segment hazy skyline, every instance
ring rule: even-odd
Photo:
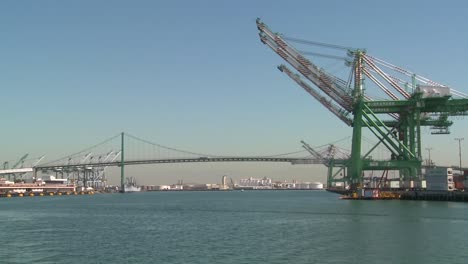
[[[386,2],[366,1],[296,1],[289,2],[253,1],[3,1],[0,5],[1,58],[0,66],[4,100],[0,107],[4,114],[0,157],[1,161],[17,159],[25,153],[35,157],[45,154],[51,159],[78,151],[122,131],[130,133],[160,144],[197,152],[236,155],[266,155],[301,150],[300,139],[314,146],[325,144],[351,135],[351,130],[294,83],[275,68],[284,61],[259,41],[255,20],[258,16],[274,30],[291,36],[340,45],[366,48],[369,53],[467,93],[466,63],[468,38],[466,34],[468,4],[463,1]],[[181,164],[128,167],[128,176],[135,174],[141,183],[169,183],[182,179],[187,182],[216,182],[225,174],[235,179],[252,176],[316,181],[325,179],[325,169],[320,165],[296,167],[284,164],[260,163],[211,163],[207,164]],[[423,148],[432,147],[431,158],[439,164],[458,164],[458,143],[453,138],[466,136],[468,121],[455,117],[451,135],[431,136],[427,128],[423,132]],[[344,67],[342,63],[328,62],[330,68]],[[468,152],[463,161],[467,164]]]

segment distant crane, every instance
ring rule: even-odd
[[[353,127],[351,156],[346,165],[348,173],[346,177],[351,189],[356,189],[362,187],[363,179],[363,172],[367,170],[398,170],[402,178],[409,180],[418,179],[421,175],[422,160],[421,141],[421,126],[428,126],[433,130],[432,134],[447,134],[453,122],[448,120],[448,116],[468,115],[468,95],[367,54],[366,50],[284,37],[270,29],[258,18],[256,22],[261,42],[270,48],[301,74],[295,74],[284,65],[279,65],[278,69],[286,74],[347,125]],[[351,68],[347,81],[327,72],[315,64],[287,41],[346,51],[347,58],[327,55],[323,56],[335,59],[345,59],[345,65]],[[362,155],[362,128],[367,128],[377,137],[378,141],[366,154]],[[369,90],[364,81],[365,77],[369,78],[372,82],[389,100],[374,100],[364,92]],[[370,155],[382,143],[390,153],[390,160],[370,160]],[[386,73],[381,67],[391,71],[399,77]],[[390,116],[390,120],[382,120],[381,115]],[[311,87],[308,82],[317,87],[318,91]]]
[[[330,188],[333,182],[342,182],[346,175],[346,167],[349,162],[349,154],[346,153],[338,149],[335,145],[331,144],[327,148],[325,153],[321,153],[312,148],[310,145],[303,141],[301,141],[303,148],[307,150],[312,156],[326,166],[328,170],[327,175],[327,187]],[[334,168],[339,168],[335,173],[333,172]],[[344,176],[340,178],[337,178],[338,175]],[[341,154],[338,156],[338,152]]]
[[[24,162],[27,158],[29,155],[30,154],[25,154],[10,168],[9,167],[9,162],[4,162],[4,169],[15,169],[19,166],[24,163]],[[15,181],[16,179],[16,174],[7,174],[8,179],[12,179],[11,178],[12,175]]]

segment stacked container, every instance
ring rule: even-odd
[[[468,186],[468,170],[464,170],[464,186]]]
[[[407,180],[403,182],[403,187],[409,189],[418,189],[425,188],[424,181],[414,180]]]
[[[454,185],[457,190],[464,190],[464,185],[465,187],[464,183],[465,177],[464,175],[454,175],[453,177],[454,181]]]
[[[452,168],[446,167],[435,167],[437,168],[427,169],[426,172],[426,189],[429,191],[453,191],[455,188]]]
[[[398,181],[390,181],[390,188],[395,189],[401,188],[400,187],[400,182]]]

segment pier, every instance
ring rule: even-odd
[[[427,201],[441,201],[464,202],[468,202],[468,192],[460,191],[434,191],[422,190],[394,191],[388,190],[368,189],[364,189],[356,191],[344,190],[328,189],[327,191],[335,193],[342,194],[340,199],[347,200],[404,200]],[[370,194],[366,194],[367,191]]]

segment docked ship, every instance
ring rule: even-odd
[[[124,191],[125,193],[130,192],[139,192],[141,191],[141,187],[137,186],[136,181],[134,177],[129,177],[131,178],[126,178],[126,182],[124,186]]]

